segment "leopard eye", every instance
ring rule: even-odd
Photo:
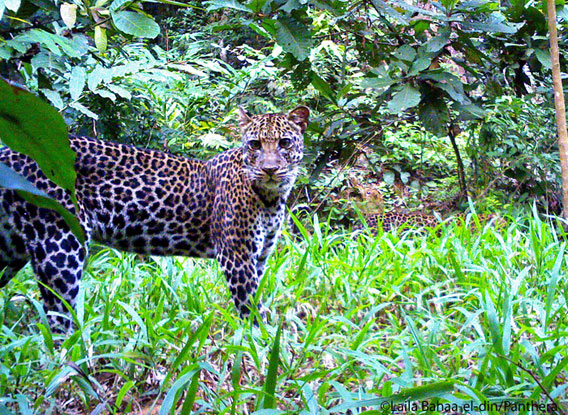
[[[261,148],[261,144],[259,140],[251,140],[247,142],[250,149],[254,150],[258,150]]]
[[[291,146],[292,142],[292,140],[288,138],[281,138],[279,142],[279,146],[282,148],[288,148]]]

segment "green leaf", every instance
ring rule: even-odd
[[[51,103],[54,106],[59,110],[62,110],[65,106],[63,101],[59,93],[53,90],[47,89],[45,88],[40,90]]]
[[[94,93],[104,98],[106,98],[110,99],[114,102],[116,99],[116,95],[111,92],[107,90],[101,89],[97,89]]]
[[[85,86],[86,82],[87,75],[85,69],[79,66],[75,66],[71,71],[70,84],[69,83],[70,94],[73,101],[78,100]]]
[[[300,61],[305,60],[309,55],[312,42],[311,34],[305,25],[293,18],[288,16],[281,16],[275,21],[276,30],[275,37],[278,44],[287,52],[291,53],[294,57]]]
[[[128,380],[121,388],[118,393],[116,399],[114,403],[115,407],[120,408],[121,405],[124,398],[128,392],[135,384],[136,383],[132,380]]]
[[[381,67],[374,68],[371,72],[377,75],[376,77],[365,78],[362,80],[361,87],[366,88],[384,88],[389,87],[399,80],[397,79],[392,79],[384,66],[379,66]]]
[[[453,106],[460,114],[460,118],[464,120],[477,120],[482,119],[486,116],[487,112],[482,108],[475,104],[471,103],[467,105],[463,105],[457,102],[453,102]]]
[[[121,11],[112,14],[112,19],[117,29],[125,33],[136,37],[149,38],[154,38],[158,36],[160,32],[160,26],[151,18],[139,13],[131,11]]]
[[[282,323],[278,327],[272,348],[264,387],[264,399],[262,409],[276,409],[275,394],[278,372],[278,368],[280,360],[280,342]]]
[[[112,75],[109,70],[105,68],[98,64],[93,70],[93,71],[89,73],[88,78],[88,87],[90,91],[95,91],[98,86],[101,82],[106,81],[112,79]]]
[[[39,29],[33,29],[19,35],[5,43],[23,53],[34,44],[39,43],[41,46],[46,48],[57,56],[64,54],[70,57],[79,58],[81,55],[74,42],[67,38]]]
[[[405,25],[409,23],[409,19],[383,0],[371,0],[371,2],[376,9],[379,13],[384,14],[392,18],[401,24]]]
[[[336,406],[330,409],[331,412],[337,412],[344,411],[348,409],[378,406],[388,408],[384,403],[389,403],[394,404],[404,402],[419,401],[423,401],[430,398],[441,398],[452,392],[456,383],[455,381],[442,381],[426,385],[402,389],[400,393],[378,398],[374,398],[357,401],[350,401]]]
[[[48,51],[42,51],[36,55],[31,59],[32,69],[33,72],[37,72],[38,69],[42,68],[64,72],[67,70],[58,57],[54,54]]]
[[[431,64],[432,59],[429,57],[423,56],[425,57],[419,57],[413,62],[409,71],[408,76],[413,76],[429,68]]]
[[[52,107],[34,95],[22,89],[11,85],[4,81],[0,81],[0,139],[13,150],[27,155],[35,160],[45,175],[56,184],[69,192],[74,200],[76,173],[74,168],[75,154],[70,147],[66,124],[60,114]]]
[[[98,115],[93,112],[79,102],[74,102],[69,106],[79,111],[85,115],[95,120],[99,119],[98,118]]]
[[[540,49],[536,49],[534,53],[539,62],[546,68],[548,69],[552,69],[552,65],[551,58],[549,50]]]
[[[185,372],[180,376],[176,380],[172,386],[167,393],[162,403],[159,414],[164,415],[170,414],[175,407],[176,402],[180,392],[193,378],[196,373],[199,373],[199,369],[196,364],[194,364],[187,368]]]
[[[218,10],[216,9],[227,8],[250,13],[251,9],[235,0],[212,0],[204,3],[207,5],[207,11]]]
[[[464,91],[463,85],[460,79],[455,75],[445,72],[434,72],[432,73],[428,73],[421,75],[421,79],[425,79],[435,81],[435,86],[444,91],[455,101],[463,105],[467,105],[471,104],[471,100],[467,96]]]
[[[442,97],[436,96],[428,96],[428,94],[418,107],[418,115],[424,127],[435,135],[441,137],[446,136],[448,131],[449,114],[448,109]]]
[[[484,22],[474,22],[466,21],[462,23],[465,29],[473,30],[474,31],[484,33],[496,33],[513,34],[517,32],[519,28],[525,24],[523,23],[517,24],[500,19],[493,15]]]
[[[286,13],[290,13],[297,9],[299,9],[305,7],[305,4],[299,0],[288,0],[285,4],[281,6],[279,10],[282,10],[286,12]]]
[[[131,5],[132,1],[130,0],[114,0],[109,7],[109,10],[112,14],[113,13],[117,11],[125,4],[130,3]]]
[[[312,73],[312,76],[311,83],[314,87],[317,90],[324,96],[334,103],[336,102],[333,92],[329,84],[315,73]]]
[[[415,59],[416,55],[416,50],[412,47],[408,45],[403,45],[393,53],[394,57],[405,62],[410,63]]]
[[[400,90],[393,95],[390,101],[387,106],[388,110],[393,114],[397,114],[415,106],[419,104],[421,99],[421,92],[409,84],[405,84]]]
[[[445,47],[449,40],[449,32],[442,32],[442,33],[426,42],[421,48],[424,48],[425,51],[431,53],[437,53]]]
[[[18,174],[5,165],[0,163],[0,187],[17,191],[20,196],[27,201],[39,207],[53,210],[59,213],[77,238],[83,243],[85,242],[85,234],[77,218],[68,210],[44,192],[38,189],[31,183],[22,176]]]
[[[111,84],[109,84],[105,86],[111,91],[118,95],[122,98],[129,100],[133,97],[132,96],[130,92],[124,88],[117,85]]]
[[[107,34],[106,33],[106,29],[99,25],[95,27],[94,34],[95,45],[98,51],[101,52],[105,52],[107,48],[108,44]]]

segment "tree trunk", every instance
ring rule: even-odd
[[[559,151],[561,165],[562,179],[562,193],[563,209],[562,214],[563,218],[568,219],[568,136],[566,122],[565,103],[562,83],[559,57],[555,2],[554,0],[547,0],[549,34],[550,44],[550,50],[552,65],[552,72],[556,117]],[[565,224],[564,229],[568,228]]]
[[[460,187],[459,200],[461,200],[468,197],[467,181],[465,175],[465,170],[464,166],[456,140],[457,135],[453,121],[448,124],[448,135],[453,149],[456,157],[457,167],[458,182]]]

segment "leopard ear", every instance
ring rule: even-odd
[[[241,129],[243,128],[251,122],[251,116],[243,107],[239,106],[238,108],[239,118],[239,125]]]
[[[304,133],[308,125],[309,121],[310,110],[304,106],[300,106],[288,113],[288,119],[300,127],[302,133]]]

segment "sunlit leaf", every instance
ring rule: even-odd
[[[227,8],[250,13],[251,9],[236,0],[211,0],[204,3],[207,7],[207,11],[218,10],[216,9]]]
[[[96,27],[95,25],[94,36],[95,44],[100,53],[106,51],[108,44],[106,29],[99,25],[97,25]]]
[[[75,66],[71,72],[71,76],[69,84],[71,99],[75,101],[78,100],[85,86],[86,82],[87,75],[85,69],[80,66]]]
[[[398,92],[394,93],[392,97],[387,106],[388,109],[391,113],[396,114],[402,112],[419,104],[421,99],[420,91],[415,88],[409,84],[405,84]]]
[[[112,19],[117,29],[125,33],[136,37],[149,38],[154,38],[160,34],[160,26],[151,18],[140,13],[131,11],[121,11],[112,14]]]
[[[309,54],[312,42],[311,34],[308,28],[300,22],[293,18],[288,16],[281,16],[275,21],[276,29],[275,38],[285,51],[291,53],[294,57],[300,61],[305,60]]]
[[[68,28],[71,29],[75,26],[76,21],[77,5],[69,3],[62,3],[60,7],[60,14],[63,21]]]

